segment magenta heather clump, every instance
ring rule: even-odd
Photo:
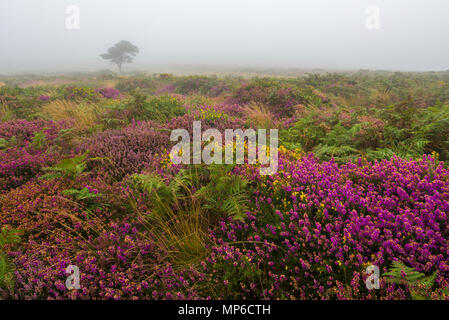
[[[101,166],[96,169],[100,170],[104,170],[108,177],[114,179],[121,179],[128,174],[137,173],[143,169],[154,165],[154,158],[157,153],[160,153],[169,142],[169,133],[157,128],[150,122],[135,122],[128,126],[122,129],[108,130],[93,137],[83,144],[80,149],[90,150],[89,156],[103,158],[101,162]]]
[[[120,97],[120,92],[116,89],[108,87],[104,88],[101,88],[94,91],[102,95],[103,98],[112,99],[116,99]]]
[[[340,167],[331,161],[320,163],[312,156],[293,161],[281,156],[278,174],[267,178],[258,177],[257,171],[241,167],[237,172],[259,182],[253,209],[248,212],[248,220],[243,223],[222,221],[221,226],[212,234],[217,245],[207,263],[207,271],[229,283],[224,289],[232,293],[231,298],[244,298],[261,299],[265,298],[324,299],[336,298],[371,299],[380,295],[389,298],[404,298],[409,294],[400,287],[382,282],[382,289],[377,292],[368,291],[364,285],[366,266],[378,265],[382,272],[386,272],[395,259],[428,275],[437,270],[436,282],[440,288],[447,288],[449,284],[449,248],[447,222],[449,211],[449,171],[429,156],[417,161],[408,161],[397,158],[376,163],[349,163]],[[232,282],[243,273],[248,274],[247,282],[242,283]]]
[[[51,148],[60,130],[66,127],[68,123],[62,122],[58,122],[38,120],[33,121],[21,120],[8,121],[0,124],[0,137],[8,142],[8,147],[0,151],[0,190],[7,190],[17,187],[26,182],[39,176],[41,168],[49,166],[57,161],[61,156],[57,151]],[[33,138],[39,133],[43,133],[42,140],[39,144],[33,142]]]
[[[51,97],[47,95],[41,95],[36,99],[43,102],[49,101]]]

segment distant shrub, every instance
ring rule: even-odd
[[[143,116],[144,120],[156,120],[162,123],[174,117],[183,115],[185,112],[185,108],[179,98],[173,96],[167,95],[163,95],[159,96],[155,96],[149,98],[147,103],[144,108]]]
[[[120,97],[120,92],[116,89],[108,87],[104,88],[96,89],[95,91],[100,94],[103,98],[112,99],[116,99]]]
[[[100,96],[93,88],[87,87],[67,87],[66,92],[66,96],[64,96],[68,99],[77,100],[81,99],[91,101],[96,101],[98,100]]]
[[[321,95],[319,95],[310,88],[293,88],[276,80],[270,79],[257,79],[244,84],[234,91],[233,96],[233,102],[241,104],[248,104],[252,102],[258,104],[265,104],[273,114],[279,118],[288,118],[293,116],[295,112],[295,106],[301,104],[312,104],[316,106],[329,102],[328,98]]]
[[[46,95],[42,95],[37,98],[39,101],[48,101],[50,100],[50,96]]]
[[[115,88],[121,92],[124,92],[129,93],[138,88],[142,89],[150,93],[154,92],[157,86],[156,82],[152,79],[150,78],[144,79],[135,78],[131,79],[122,79],[116,84]]]
[[[187,77],[182,77],[177,79],[173,84],[176,93],[187,95],[190,94],[196,94],[217,96],[227,89],[226,85],[218,79],[214,77],[198,76],[191,76]]]

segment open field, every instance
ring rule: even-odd
[[[45,76],[0,76],[0,298],[9,299],[420,299],[448,299],[449,290],[449,72],[412,73],[359,71],[348,73],[329,73],[258,77],[221,75],[176,76],[168,73],[119,76],[111,72]],[[279,133],[278,168],[274,175],[260,175],[259,164],[197,165],[174,164],[169,154],[174,142],[170,141],[170,130],[185,129],[191,134],[193,121],[200,121],[203,129],[277,129]],[[66,269],[70,264],[79,268],[80,289],[66,289]],[[379,267],[379,288],[370,290],[366,285],[369,266]]]

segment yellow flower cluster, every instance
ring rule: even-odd
[[[290,150],[281,145],[278,149],[279,151],[279,153],[281,153],[287,156],[288,159],[293,160],[299,160],[303,156],[303,152],[299,148],[292,150]]]
[[[91,96],[95,94],[95,90],[89,87],[74,87],[72,93],[76,96],[83,96],[83,97],[87,96]]]
[[[204,108],[199,110],[201,119],[206,120],[229,119],[228,118],[229,116],[223,112],[222,111],[218,111],[212,108],[208,108],[204,109]]]
[[[177,104],[179,102],[177,98],[175,97],[171,96],[170,95],[169,102],[173,104]]]
[[[157,157],[161,156],[160,164],[161,164],[163,168],[167,168],[171,167],[173,162],[172,161],[172,157],[171,153],[167,153],[165,149],[159,156],[159,154],[155,154],[155,157]],[[180,150],[180,154],[182,151],[183,150]]]

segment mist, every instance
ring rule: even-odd
[[[102,70],[107,69],[116,70],[115,66],[100,58],[101,54],[118,41],[127,40],[139,47],[140,51],[132,64],[125,65],[124,71],[155,70],[161,66],[194,66],[282,68],[313,69],[337,69],[354,70],[358,69],[420,71],[449,69],[449,18],[449,2],[445,0],[370,0],[145,0],[1,0],[0,5],[0,73],[72,71]],[[69,5],[77,6],[79,10],[79,29],[67,29],[66,22],[68,15],[66,10]],[[379,9],[377,28],[367,28],[368,6],[374,6]]]

